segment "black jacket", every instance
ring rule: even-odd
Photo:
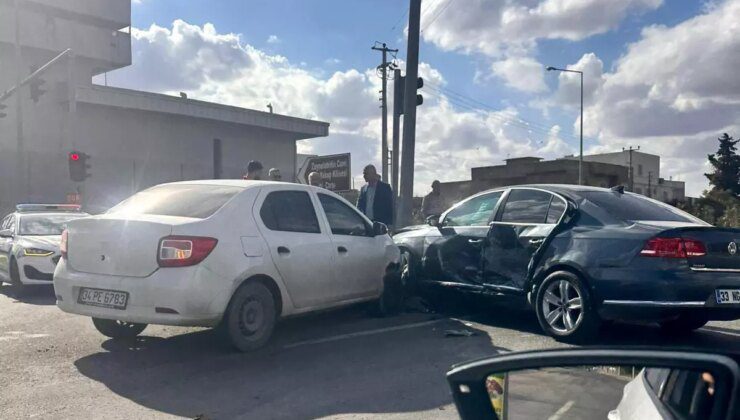
[[[376,189],[373,204],[373,216],[372,220],[380,222],[389,225],[393,224],[394,205],[393,204],[394,197],[390,185],[379,180],[376,185]],[[366,184],[361,188],[357,203],[357,208],[364,214],[366,214],[367,196],[367,189],[368,185]]]

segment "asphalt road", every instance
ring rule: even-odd
[[[203,329],[150,326],[137,341],[125,343],[115,342],[99,335],[88,318],[65,314],[55,307],[51,289],[40,289],[19,301],[8,296],[5,287],[0,294],[0,418],[170,418],[177,417],[210,419],[233,418],[411,418],[426,419],[457,418],[444,376],[451,364],[503,352],[566,346],[541,334],[533,314],[499,309],[447,314],[411,312],[388,318],[371,318],[361,306],[281,322],[270,347],[252,354],[237,354],[211,331]],[[682,338],[665,336],[652,326],[614,325],[605,331],[596,344],[654,344],[662,347],[688,345],[713,349],[740,345],[740,321],[715,323]],[[475,335],[446,337],[448,330],[467,330]]]

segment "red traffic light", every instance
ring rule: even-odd
[[[78,161],[80,159],[80,155],[78,153],[74,152],[73,152],[69,154],[69,156],[70,160],[74,161]]]

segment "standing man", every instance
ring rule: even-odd
[[[316,186],[320,186],[321,180],[321,174],[315,171],[313,172],[312,172],[308,175],[308,179],[309,185]]]
[[[259,161],[253,160],[249,162],[248,161],[246,173],[243,177],[243,179],[248,180],[261,180],[262,176],[263,165]]]
[[[446,209],[446,205],[440,191],[441,189],[440,181],[434,180],[431,185],[432,191],[423,198],[422,205],[422,214],[425,219],[431,216],[440,216]]]
[[[282,179],[281,174],[278,168],[271,168],[268,172],[269,179],[272,181],[281,181]]]
[[[383,223],[390,227],[393,223],[393,215],[394,211],[393,200],[393,193],[390,185],[380,180],[375,167],[372,165],[367,165],[363,171],[363,176],[367,184],[361,188],[357,204],[357,208],[367,216],[371,220]]]

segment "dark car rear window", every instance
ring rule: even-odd
[[[704,223],[693,216],[667,204],[662,203],[634,194],[621,194],[617,192],[603,191],[588,191],[580,193],[584,198],[608,213],[613,217],[625,221],[664,221],[694,223]]]
[[[138,193],[110,209],[107,213],[144,214],[187,217],[204,219],[212,215],[237,193],[244,189],[240,187],[199,184],[174,184],[168,185],[156,186]]]

